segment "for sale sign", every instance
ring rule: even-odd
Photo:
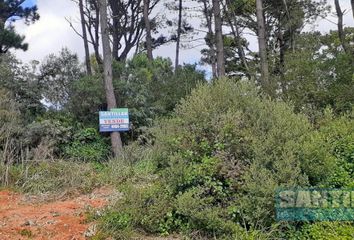
[[[128,108],[118,108],[114,109],[111,109],[111,111],[100,111],[99,114],[99,124],[100,132],[112,132],[119,131],[117,132],[125,131],[129,131],[129,117]]]

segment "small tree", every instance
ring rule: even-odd
[[[72,85],[74,81],[79,79],[82,74],[77,54],[74,54],[64,47],[60,52],[59,55],[51,54],[46,57],[40,67],[39,83],[40,81],[43,87],[43,97],[52,104],[58,109],[62,107],[67,103],[70,96]]]

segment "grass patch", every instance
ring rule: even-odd
[[[19,234],[24,237],[31,238],[34,236],[34,235],[31,230],[25,229],[21,229],[20,231],[19,229]]]
[[[25,193],[36,194],[41,194],[48,193],[52,194],[73,193],[87,193],[100,186],[102,182],[100,174],[101,170],[92,163],[88,163],[60,160],[48,161],[36,163],[30,163],[26,165],[15,165],[8,168],[8,183],[7,188],[13,188]],[[0,175],[2,176],[6,170],[4,166],[0,166]],[[4,186],[3,182],[1,182],[0,186]]]

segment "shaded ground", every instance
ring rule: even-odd
[[[108,202],[108,198],[112,192],[110,189],[104,188],[96,190],[90,194],[77,196],[70,199],[62,199],[49,202],[44,202],[38,197],[27,197],[17,193],[6,191],[0,191],[0,240],[20,240],[24,239],[43,240],[79,240],[84,239],[88,229],[93,226],[85,222],[85,212],[90,208],[98,209],[104,207]]]

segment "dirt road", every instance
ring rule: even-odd
[[[27,239],[38,240],[76,240],[87,239],[84,237],[91,225],[85,222],[85,214],[88,208],[93,208],[98,209],[103,207],[107,204],[109,196],[111,192],[109,189],[101,188],[90,194],[77,196],[70,199],[62,199],[49,202],[42,201],[37,197],[30,197],[8,191],[0,191],[0,240],[23,240]]]

